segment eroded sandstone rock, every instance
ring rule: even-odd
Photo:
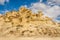
[[[59,24],[55,22],[50,18],[46,16],[45,17],[41,11],[37,12],[39,13],[37,14],[32,13],[32,11],[28,9],[24,8],[26,7],[21,7],[23,8],[19,9],[19,11],[17,11],[7,12],[7,13],[3,15],[1,13],[0,18],[0,35],[3,36],[12,36],[10,35],[19,36],[30,36],[28,37],[35,36],[41,36],[39,37],[43,36],[47,36],[56,37],[60,37],[60,24]]]

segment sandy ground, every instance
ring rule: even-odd
[[[39,38],[33,37],[0,37],[0,40],[60,40],[60,37],[51,37],[53,38],[49,37],[37,37]]]

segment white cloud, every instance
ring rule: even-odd
[[[43,0],[40,0],[41,3]]]
[[[52,5],[48,5],[41,2],[36,2],[38,3],[33,3],[32,2],[31,7],[29,7],[32,11],[37,13],[38,10],[41,10],[45,15],[50,17],[54,20],[58,20],[56,19],[59,14],[60,16],[60,6],[56,5],[54,5],[54,4],[50,2],[51,4]],[[55,6],[50,6],[53,5]],[[58,3],[58,0],[57,1]],[[48,1],[48,3],[49,3],[49,2]]]
[[[52,18],[56,18],[59,14],[60,16],[60,7],[58,6],[54,6],[52,7],[51,7],[45,10],[45,14],[51,17]]]
[[[7,12],[9,12],[9,10],[2,10],[4,11],[0,11],[0,15],[2,12],[3,14]]]
[[[33,12],[37,12],[39,10],[44,10],[48,7],[44,4],[39,2],[38,3],[34,3],[30,5],[32,6],[30,8]]]
[[[51,2],[55,4],[60,5],[60,0],[47,0],[47,2]]]
[[[5,2],[9,2],[9,0],[0,0],[0,5],[4,5]]]

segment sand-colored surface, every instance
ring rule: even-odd
[[[60,40],[60,38],[59,37],[55,37],[51,38],[52,37],[48,38],[50,37],[41,37],[37,38],[31,37],[21,37],[15,38],[11,37],[13,38],[9,37],[11,38],[0,38],[0,40]]]
[[[16,11],[8,12],[7,13],[2,15],[1,13],[0,18],[0,40],[59,40],[60,34],[60,24],[56,22],[55,22],[50,18],[44,15],[43,14],[40,10],[37,14],[32,13],[32,11],[28,9],[27,9],[24,7],[23,7],[18,10],[20,11]],[[54,37],[56,38],[51,38]],[[35,38],[34,39],[34,37],[35,37]],[[37,37],[37,38],[36,39],[36,37]]]

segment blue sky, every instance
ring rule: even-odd
[[[3,10],[13,10],[16,9],[17,11],[19,7],[23,5],[28,5],[29,7],[31,3],[34,3],[40,1],[38,0],[9,0],[8,4],[6,1],[3,6],[1,3],[0,8],[1,12]]]
[[[11,10],[9,11],[14,10],[18,10],[20,6],[25,5],[29,6],[28,7],[32,4],[30,3],[35,3],[41,1],[39,0],[9,0],[9,2],[6,2],[5,0],[4,5],[0,4],[0,13],[4,13],[1,11],[7,10]],[[46,0],[43,0],[43,2],[46,2]]]
[[[34,12],[38,12],[36,11],[41,10],[45,15],[50,17],[54,20],[59,20],[58,22],[60,22],[60,4],[60,0],[0,0],[0,13],[3,14],[6,12],[14,10],[18,10],[21,6],[28,6],[26,7],[30,9]]]

